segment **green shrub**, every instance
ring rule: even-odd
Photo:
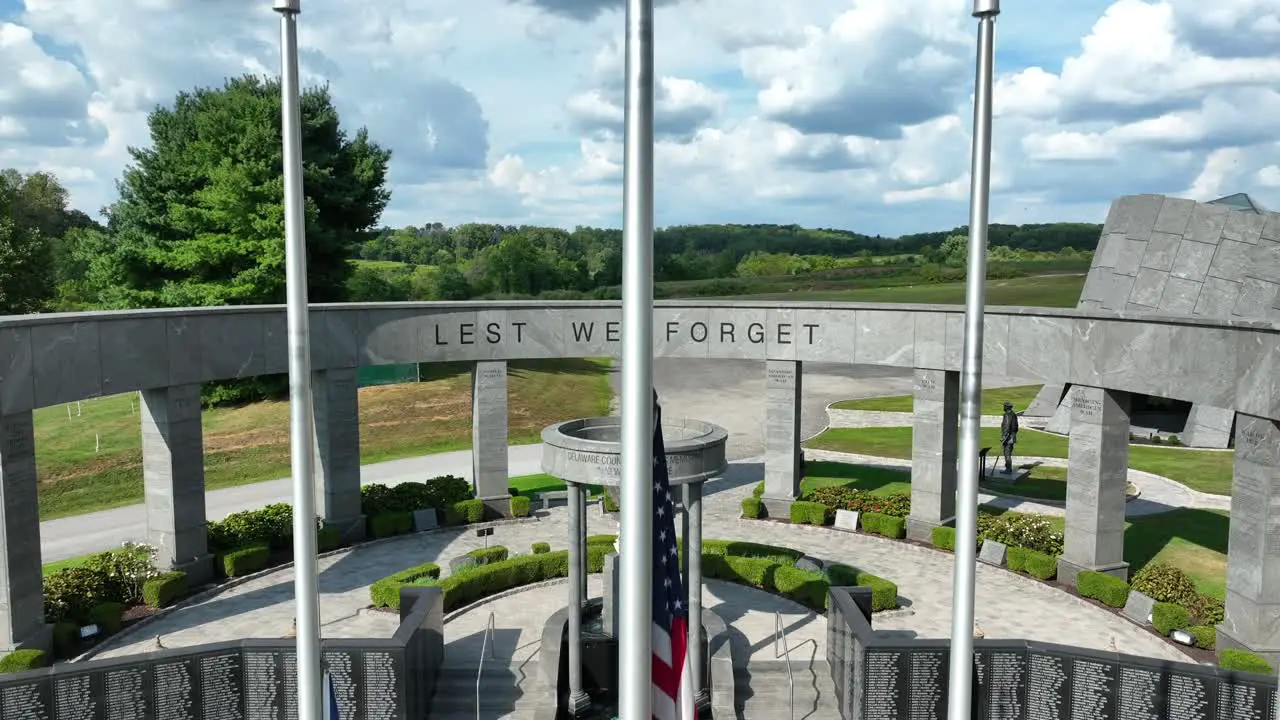
[[[862,513],[873,512],[905,518],[910,515],[910,495],[905,493],[877,494],[848,486],[825,486],[813,490],[805,494],[805,500],[820,503],[831,511],[842,510],[856,511]]]
[[[1057,559],[1053,556],[1035,550],[1027,549],[1023,562],[1026,573],[1041,580],[1049,581],[1055,578],[1057,574]]]
[[[104,634],[111,635],[119,632],[122,626],[122,617],[125,610],[125,604],[117,602],[106,602],[97,604],[90,609],[89,616],[90,621],[101,629]]]
[[[1056,531],[1048,519],[1043,516],[1019,513],[1005,513],[984,522],[980,517],[978,543],[989,539],[1002,543],[1009,547],[1022,547],[1055,557],[1062,553],[1064,538],[1062,533]]]
[[[773,574],[776,569],[783,566],[772,557],[747,557],[732,555],[714,555],[715,560],[709,564],[704,556],[703,570],[706,576],[708,567],[715,567],[715,577],[721,579],[761,589],[771,589],[773,585]]]
[[[548,553],[552,550],[550,544],[546,542],[534,542],[531,547],[532,554],[543,554]]]
[[[57,622],[65,620],[81,624],[88,620],[88,610],[97,603],[114,599],[108,596],[108,580],[103,574],[86,567],[68,567],[52,573],[44,578],[43,583],[46,619],[51,622]]]
[[[753,487],[752,493],[752,497],[758,499],[762,497],[764,493],[765,489],[765,485],[764,481],[760,481],[758,484]]]
[[[612,513],[619,512],[620,508],[618,503],[610,493],[606,491],[602,500],[604,511]]]
[[[790,521],[794,524],[825,525],[828,511],[826,506],[816,502],[796,501],[791,504],[790,511]]]
[[[480,548],[469,551],[465,556],[475,559],[477,565],[484,565],[502,561],[507,559],[509,555],[508,549],[504,546],[498,545],[485,548]]]
[[[587,546],[596,545],[612,545],[617,539],[617,535],[613,534],[598,534],[587,536],[586,540]]]
[[[9,673],[29,671],[43,668],[47,666],[47,657],[44,651],[33,649],[14,650],[0,658],[0,673]]]
[[[389,512],[410,512],[427,509],[443,510],[458,502],[472,498],[473,493],[469,482],[463,478],[446,475],[432,478],[424,482],[413,482],[401,483],[393,487],[376,484],[363,486],[361,494],[361,512],[370,517]]]
[[[1219,625],[1225,620],[1225,611],[1224,602],[1217,598],[1198,593],[1192,602],[1185,604],[1193,619],[1204,625]]]
[[[1026,572],[1026,564],[1029,553],[1034,552],[1028,549],[1014,546],[1016,547],[1007,547],[1006,560],[1006,566],[1009,570],[1019,572]]]
[[[485,509],[484,501],[478,499],[471,499],[454,503],[445,510],[446,525],[454,525],[476,523],[480,522],[484,519]]]
[[[587,546],[587,567],[588,573],[598,573],[603,571],[604,563],[605,558],[614,553],[612,545],[595,544]]]
[[[1240,649],[1226,648],[1218,651],[1218,663],[1220,668],[1244,672],[1271,675],[1274,671],[1270,663],[1263,658],[1249,651]]]
[[[788,548],[743,541],[712,540],[703,540],[703,556],[712,555],[730,555],[751,558],[766,558],[782,564],[793,565],[797,559],[803,556],[802,552]]]
[[[905,536],[905,518],[874,512],[865,512],[859,518],[864,531],[893,539],[899,539]]]
[[[53,624],[53,642],[55,655],[59,657],[69,657],[78,644],[80,639],[79,626],[71,622],[64,621]]]
[[[890,610],[898,607],[898,588],[895,583],[880,577],[853,567],[837,563],[826,566],[825,571],[831,586],[837,587],[850,586],[858,586],[869,587],[872,592],[872,607],[874,611]]]
[[[293,507],[287,503],[275,503],[260,509],[233,513],[222,520],[207,523],[208,543],[211,551],[219,554],[237,548],[260,544],[265,544],[274,550],[287,550],[292,546],[293,524]]]
[[[931,537],[933,546],[945,550],[953,552],[955,547],[955,528],[943,526],[938,526],[931,529]]]
[[[753,497],[746,497],[741,501],[742,515],[744,518],[757,519],[761,516],[762,504],[759,498]]]
[[[317,547],[319,553],[327,553],[339,549],[342,545],[341,531],[335,526],[323,526],[317,530]]]
[[[1129,584],[1120,578],[1094,571],[1084,570],[1078,573],[1076,581],[1078,593],[1083,597],[1095,599],[1113,608],[1123,608],[1127,601],[1130,590]]]
[[[1177,604],[1165,602],[1158,602],[1153,605],[1152,623],[1156,630],[1167,637],[1173,630],[1183,629],[1190,626],[1190,615],[1186,608]]]
[[[171,571],[160,575],[147,581],[143,588],[143,599],[145,604],[153,608],[164,608],[188,593],[188,577],[185,572],[177,571]]]
[[[804,570],[794,567],[779,565],[772,571],[773,588],[777,593],[817,612],[825,611],[827,607],[829,584],[822,572]]]
[[[400,606],[400,590],[404,585],[413,584],[425,579],[434,580],[440,576],[440,567],[434,563],[426,563],[393,574],[375,582],[370,587],[370,593],[372,604],[376,607],[394,609],[398,610]]]
[[[408,533],[412,530],[413,524],[412,512],[404,511],[390,511],[369,517],[369,528],[371,536],[376,539],[390,537]]]
[[[254,573],[266,568],[270,560],[270,548],[265,545],[256,545],[229,551],[220,557],[223,573],[229,578],[238,577]]]
[[[514,496],[510,498],[510,512],[513,517],[529,517],[531,510],[531,498],[524,496]]]
[[[1201,625],[1195,625],[1185,629],[1195,637],[1195,646],[1202,649],[1211,650],[1215,649],[1216,643],[1216,628],[1211,626]]]
[[[443,593],[444,611],[449,612],[491,595],[505,590],[559,577],[568,577],[568,551],[558,551],[549,553],[516,557],[492,564],[475,567],[426,584],[434,584],[440,586]]]
[[[1166,563],[1151,563],[1139,570],[1132,579],[1133,589],[1146,595],[1159,602],[1174,603],[1189,606],[1196,603],[1200,595],[1194,583],[1186,573],[1179,568]]]
[[[103,579],[103,599],[128,605],[134,605],[141,602],[142,587],[145,581],[159,574],[155,566],[156,549],[148,545],[132,543],[125,543],[122,547],[92,555],[81,567],[99,574]]]

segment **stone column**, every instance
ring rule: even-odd
[[[710,707],[710,695],[703,681],[704,653],[704,644],[702,640],[702,572],[701,565],[702,543],[702,507],[703,481],[685,484],[684,501],[687,519],[685,566],[689,634],[687,644],[695,705],[700,709]]]
[[[911,513],[907,520],[907,536],[916,541],[931,542],[933,527],[953,525],[956,507],[959,402],[960,372],[928,369],[916,369],[913,388],[913,416],[911,490]],[[964,460],[977,463],[977,457]]]
[[[585,604],[588,597],[587,583],[588,571],[587,539],[589,530],[588,525],[587,502],[588,490],[583,486],[579,491],[580,502],[579,500],[580,518],[578,537],[580,541],[582,550],[580,557],[581,570],[583,581],[581,586],[580,601]]]
[[[1069,442],[1064,552],[1058,563],[1058,581],[1073,586],[1079,570],[1092,570],[1128,579],[1128,564],[1123,561],[1130,420],[1129,393],[1075,385],[1072,390],[1072,417]]]
[[[491,513],[505,516],[510,514],[508,482],[508,397],[507,366],[505,361],[477,361],[473,369],[472,458],[473,482],[477,497],[484,500]]]
[[[1274,665],[1280,661],[1280,422],[1237,413],[1225,604],[1225,620],[1217,629],[1219,647],[1246,648],[1261,655]]]
[[[765,490],[762,501],[768,514],[774,517],[789,517],[790,504],[798,497],[802,478],[801,463],[801,426],[802,362],[768,360],[766,364],[765,398],[766,402],[765,437]]]
[[[589,704],[589,697],[583,692],[581,652],[582,648],[581,619],[583,589],[585,585],[583,558],[586,552],[585,544],[579,542],[585,522],[582,500],[583,488],[576,483],[567,483],[570,533],[569,543],[568,652],[569,712],[575,716]]]
[[[208,551],[207,540],[200,384],[190,384],[141,391],[141,434],[144,491],[149,543],[158,549],[157,564],[186,572],[193,587],[213,578],[212,558]]]
[[[28,649],[52,650],[52,627],[45,624],[39,516],[33,422],[31,410],[0,416],[0,651]]]
[[[345,542],[356,542],[366,537],[366,522],[361,510],[361,475],[357,368],[335,368],[313,373],[313,410],[315,434],[315,496],[317,513],[324,523],[338,528]]]

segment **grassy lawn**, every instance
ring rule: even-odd
[[[1003,415],[1003,402],[1008,401],[1014,404],[1015,409],[1025,409],[1040,391],[1043,385],[1027,385],[999,388],[988,388],[983,390],[981,409],[982,415]],[[913,396],[908,395],[895,396],[846,400],[833,405],[833,409],[890,412],[913,412]]]
[[[910,493],[910,473],[898,470],[825,461],[813,461],[806,464],[806,477],[802,480],[801,487],[803,493],[820,487],[839,486],[847,486],[881,495]]]
[[[137,503],[142,501],[141,442],[137,394],[132,393],[36,410],[35,427],[41,520],[53,519]],[[361,461],[367,463],[468,448],[471,443],[471,399],[469,363],[436,363],[421,383],[362,388],[359,392]],[[206,487],[210,490],[286,477],[290,471],[288,401],[269,401],[242,407],[206,410],[203,415]],[[541,430],[552,421],[607,414],[611,393],[607,377],[610,361],[606,359],[515,361],[509,364],[509,432],[512,443],[538,443]]]
[[[530,495],[535,493],[552,492],[566,489],[566,484],[562,479],[546,474],[535,474],[531,475],[514,477],[508,480],[508,487],[515,488],[523,495]],[[589,485],[587,487],[590,495],[598,494],[603,489],[599,486]]]
[[[1129,445],[1130,467],[1169,478],[1201,492],[1230,496],[1231,491],[1233,454],[1228,452],[1203,451],[1135,445]],[[872,428],[834,428],[826,431],[807,444],[813,448],[885,457],[910,459],[912,430],[908,427],[876,427]],[[1016,454],[1067,459],[1068,441],[1066,437],[1025,429],[1019,435]],[[982,428],[981,445],[999,449],[999,428]]]
[[[845,290],[809,291],[799,290],[792,292],[742,296],[742,299],[761,300],[834,301],[876,303],[908,303],[960,305],[964,304],[965,284],[959,282],[955,283],[924,284],[907,286]],[[986,284],[986,301],[988,305],[1076,308],[1085,278],[1083,274],[1016,278],[1004,280],[988,280]]]

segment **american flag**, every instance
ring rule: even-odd
[[[675,531],[674,508],[661,428],[661,411],[655,392],[654,405],[653,469],[654,511],[653,538],[652,673],[652,716],[657,720],[694,720],[692,681],[687,653],[688,627],[688,611],[682,585]]]

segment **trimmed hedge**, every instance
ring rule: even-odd
[[[1083,570],[1078,573],[1076,581],[1077,591],[1082,597],[1094,599],[1114,608],[1123,608],[1127,601],[1131,588],[1127,582],[1117,577],[1094,571]]]
[[[757,519],[761,517],[762,513],[762,504],[759,498],[753,497],[747,497],[742,500],[741,504],[742,512],[742,517],[750,519]]]
[[[794,501],[790,507],[790,520],[792,524],[825,525],[826,523],[828,510],[826,506],[820,503],[804,501]]]
[[[825,569],[826,575],[831,586],[839,587],[846,586],[862,586],[869,587],[872,591],[872,607],[874,611],[878,611],[892,609],[898,607],[898,587],[893,582],[850,566],[838,564],[828,565]]]
[[[1240,649],[1229,648],[1218,651],[1218,663],[1221,668],[1231,670],[1269,675],[1273,674],[1274,670],[1270,663],[1263,658],[1251,652]]]
[[[369,530],[372,537],[377,539],[410,533],[413,527],[413,518],[411,512],[403,511],[391,511],[369,517]]]
[[[188,577],[185,572],[177,571],[171,571],[148,580],[144,583],[142,593],[144,603],[148,606],[156,609],[167,607],[188,592]]]
[[[376,607],[394,609],[398,610],[400,606],[400,588],[405,585],[412,584],[424,579],[437,579],[440,574],[440,567],[434,563],[426,563],[399,572],[377,581],[370,588],[371,603]]]
[[[531,510],[531,497],[514,495],[510,499],[510,512],[513,517],[529,517]]]
[[[1026,572],[1027,555],[1033,551],[1026,548],[1014,546],[1007,547],[1006,562],[1006,567],[1011,570],[1019,572]]]
[[[408,482],[390,486],[378,484],[364,485],[361,490],[361,513],[369,517],[389,512],[412,512],[417,510],[432,509],[442,510],[456,503],[473,497],[471,483],[465,479],[457,476],[445,475],[431,478],[423,482]]]
[[[863,531],[892,539],[900,539],[905,537],[905,518],[874,512],[867,512],[859,516]]]
[[[44,651],[36,649],[24,649],[11,652],[0,658],[0,673],[8,673],[29,671],[43,668],[47,666],[47,656]]]
[[[619,512],[620,508],[618,502],[606,491],[603,496],[602,502],[604,511],[612,513]]]
[[[1033,550],[1023,548],[1026,552],[1022,562],[1026,573],[1038,579],[1047,581],[1055,578],[1057,574],[1057,557]]]
[[[509,553],[508,549],[504,546],[499,545],[486,548],[480,548],[467,552],[466,556],[475,560],[477,565],[484,565],[499,562],[508,559]]]
[[[89,614],[91,622],[99,627],[105,634],[110,635],[118,633],[122,626],[122,617],[125,610],[125,604],[116,602],[106,602],[93,606],[90,610]]]
[[[729,555],[750,558],[767,558],[779,563],[792,565],[805,554],[801,552],[788,548],[743,541],[712,540],[703,540],[703,556],[705,565],[705,559],[708,555],[725,556]]]
[[[339,549],[342,545],[342,540],[340,530],[335,526],[323,526],[317,530],[317,547],[319,553],[327,553]]]
[[[457,525],[481,522],[484,518],[485,508],[484,502],[479,499],[471,499],[454,503],[446,508],[444,513],[446,525]]]
[[[267,567],[270,560],[270,548],[266,545],[257,545],[233,550],[222,555],[220,559],[223,572],[229,578],[239,577],[257,572]]]
[[[754,486],[752,492],[752,496],[757,499],[761,498],[765,491],[765,485],[764,481],[760,481],[757,485]]]
[[[1173,603],[1163,602],[1158,602],[1153,605],[1152,623],[1156,630],[1167,637],[1173,630],[1183,629],[1190,626],[1190,613],[1185,607]]]
[[[935,527],[931,530],[931,539],[934,547],[948,551],[954,552],[956,532],[954,527],[939,526]],[[1012,560],[1010,557],[1009,562],[1010,567],[1012,567]],[[1009,548],[1011,555],[1013,548]]]
[[[1210,650],[1215,649],[1216,643],[1216,628],[1211,626],[1198,625],[1184,628],[1194,636],[1196,647],[1203,649]]]
[[[531,547],[531,552],[536,555],[549,553],[551,550],[550,544],[546,542],[534,542]]]

